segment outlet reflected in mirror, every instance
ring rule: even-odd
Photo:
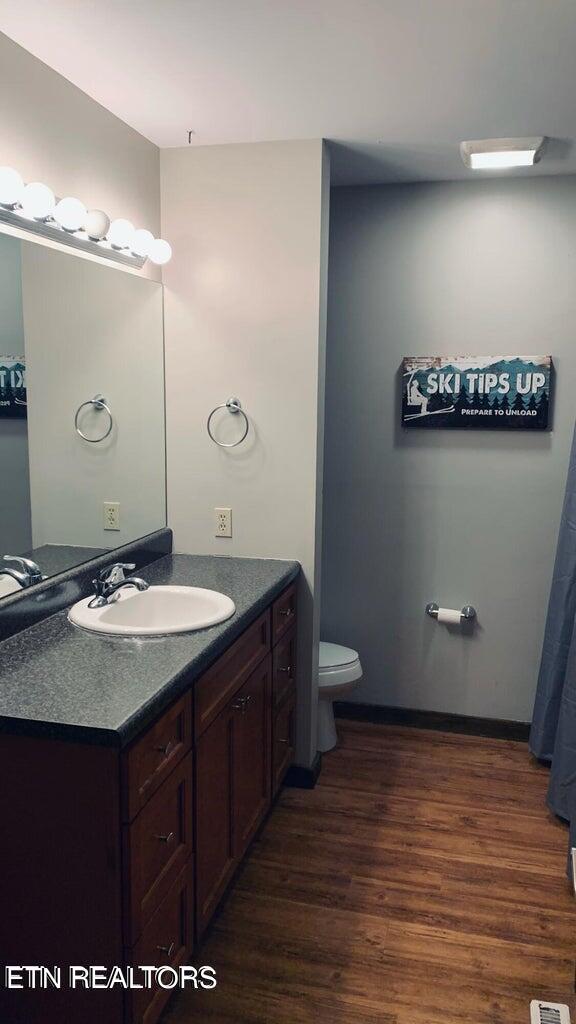
[[[0,464],[3,470],[0,491],[0,600],[70,568],[165,526],[166,520],[162,285],[117,269],[0,233]],[[19,556],[27,562],[7,561],[4,556]]]

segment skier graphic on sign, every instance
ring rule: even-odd
[[[408,392],[408,405],[412,407],[420,406],[420,412],[416,415],[426,415],[428,410],[429,399],[421,393],[419,382],[414,379],[414,373],[412,376],[407,386]]]
[[[405,372],[404,375],[410,377],[406,384],[407,394],[407,406],[410,408],[420,408],[419,412],[404,416],[405,421],[421,417],[433,415],[440,413],[446,413],[453,412],[455,408],[453,405],[448,408],[443,408],[438,410],[428,411],[429,398],[421,392],[419,382],[415,377],[416,369],[409,372]]]

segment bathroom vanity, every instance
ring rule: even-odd
[[[298,563],[214,557],[166,556],[141,571],[152,583],[211,587],[233,597],[237,613],[219,626],[193,633],[139,640],[96,635],[71,626],[64,610],[0,644],[0,751],[2,846],[1,907],[2,957],[5,964],[62,966],[61,989],[0,991],[1,1019],[14,1024],[50,1024],[66,1020],[74,1024],[154,1024],[171,992],[160,989],[68,989],[68,965],[178,965],[191,959],[236,870],[268,812],[293,758]]]

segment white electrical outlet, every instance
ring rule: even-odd
[[[120,531],[120,502],[103,502],[103,528],[107,531]]]
[[[214,508],[215,520],[215,536],[217,537],[232,538],[232,508]]]

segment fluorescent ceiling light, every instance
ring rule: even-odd
[[[539,160],[545,137],[533,137],[533,138],[481,140],[462,142],[460,148],[461,155],[465,165],[474,170],[495,170],[531,166]]]
[[[526,166],[530,166],[534,164],[535,156],[535,150],[519,150],[517,151],[501,151],[482,153],[473,153],[470,157],[470,165],[471,169],[493,169]]]

